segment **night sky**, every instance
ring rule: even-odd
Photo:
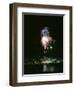
[[[41,40],[40,38],[41,30],[46,26],[49,28],[50,34],[56,41],[55,43],[55,47],[53,52],[52,57],[55,57],[63,59],[63,16],[52,15],[48,16],[44,15],[35,15],[27,14],[25,15],[24,13],[24,19],[23,17],[24,21],[24,27],[23,25],[24,29],[24,45],[25,43],[24,52],[25,60],[27,60],[33,57],[41,56],[43,55],[42,52],[42,48],[40,40]]]

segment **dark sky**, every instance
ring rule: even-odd
[[[23,25],[24,29],[24,42],[25,46],[24,50],[25,54],[25,58],[29,59],[30,58],[34,57],[35,55],[35,57],[41,55],[42,51],[42,49],[40,39],[40,34],[42,29],[46,26],[49,28],[50,34],[56,41],[56,44],[55,53],[52,55],[60,58],[63,58],[63,16],[56,16],[52,15],[48,16],[43,15],[45,16],[41,15],[29,15],[25,14],[27,15],[24,14],[24,19],[23,17],[24,21],[24,27]]]

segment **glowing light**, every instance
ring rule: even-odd
[[[50,45],[50,49],[53,49],[52,45],[51,47]]]

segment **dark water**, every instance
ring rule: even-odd
[[[63,71],[63,62],[59,62],[61,63],[55,63],[41,64],[33,64],[27,63],[29,64],[24,64],[24,74],[35,74],[48,73],[62,73]]]

